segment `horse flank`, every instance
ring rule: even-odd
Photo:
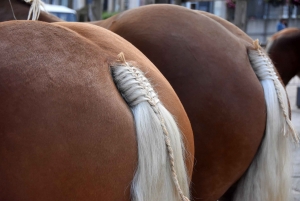
[[[185,200],[184,194],[189,196],[188,187],[188,180],[185,168],[183,155],[184,151],[181,135],[174,120],[160,102],[155,93],[151,88],[150,93],[153,97],[149,103],[147,93],[143,92],[139,84],[129,77],[128,69],[122,65],[118,65],[111,68],[114,79],[122,95],[126,101],[131,107],[135,120],[139,154],[138,166],[132,186],[133,201],[175,200]],[[290,141],[286,136],[292,135],[294,141],[299,142],[299,138],[295,132],[288,117],[288,100],[284,89],[274,71],[274,66],[265,54],[258,48],[255,50],[249,50],[248,55],[253,68],[263,88],[267,107],[267,119],[265,136],[256,156],[244,178],[240,181],[234,201],[263,201],[270,200],[275,201],[290,200],[291,167],[290,160]],[[178,174],[179,185],[175,188],[170,175],[172,175],[170,164],[166,164],[167,156],[166,149],[163,136],[165,135],[161,125],[161,121],[157,115],[158,113],[153,110],[152,104],[157,105],[163,116],[167,124],[167,130],[173,129],[171,133],[176,135],[170,135],[172,147],[175,147],[174,151],[175,159],[175,169]],[[142,79],[146,82],[146,86],[151,86],[147,79]],[[160,163],[164,166],[163,170],[158,169]],[[118,76],[123,76],[124,80],[118,79]],[[160,192],[168,192],[166,195]],[[148,120],[153,122],[147,124]],[[139,74],[143,74],[136,69]],[[157,143],[147,143],[151,141]],[[154,165],[150,169],[149,165]],[[182,192],[178,186],[182,188]],[[153,135],[146,135],[150,133]]]
[[[173,117],[168,111],[160,102],[150,83],[140,70],[129,66],[125,61],[124,55],[120,54],[121,60],[126,63],[127,67],[122,66],[115,66],[111,68],[114,81],[123,97],[131,107],[135,121],[138,145],[138,167],[132,183],[132,200],[137,201],[178,200],[189,201],[189,181],[184,160],[185,147],[181,138],[181,133]],[[41,7],[45,4],[40,0],[23,0],[27,3],[31,3],[28,19],[37,20],[41,11]],[[132,81],[137,78],[132,76],[133,69],[140,80],[140,82]],[[141,83],[146,86],[147,90],[139,88]],[[166,154],[166,146],[169,157],[170,164],[167,164],[168,157]],[[176,148],[173,151],[172,147]],[[170,131],[170,136],[168,131]]]

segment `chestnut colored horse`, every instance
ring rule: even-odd
[[[266,49],[270,57],[274,63],[285,85],[287,85],[290,80],[296,75],[300,76],[300,29],[294,28],[287,28],[275,34],[271,37],[269,41]]]
[[[11,21],[0,23],[0,143],[0,200],[45,201],[62,200],[105,200],[109,201],[150,200],[186,200],[189,195],[188,177],[191,177],[193,164],[193,136],[189,120],[179,100],[171,86],[151,62],[138,50],[124,39],[105,29],[92,25],[76,23],[64,23],[52,24],[28,21]],[[118,61],[117,54],[122,51],[131,62],[127,63],[122,55]],[[187,172],[184,161],[184,149],[188,153],[186,160],[187,164]],[[185,145],[185,149],[182,142],[179,127],[182,132]],[[172,115],[176,118],[179,125],[177,126]],[[153,83],[154,87],[149,83],[148,78]],[[141,72],[147,72],[146,76]]]
[[[290,124],[286,93],[277,76],[273,65],[258,44],[254,46],[252,40],[238,28],[213,15],[189,10],[182,7],[167,5],[151,5],[129,10],[103,21],[96,22],[93,24],[104,27],[118,34],[133,44],[147,56],[159,69],[172,85],[184,106],[188,114],[194,132],[195,146],[195,165],[192,180],[193,197],[197,200],[214,201],[219,198],[236,182],[241,178],[234,200],[265,201],[280,201],[289,199],[290,185],[290,162],[288,158],[289,143],[280,130],[285,126],[287,132],[294,132],[291,127],[290,131],[284,124]],[[276,122],[281,122],[279,127]],[[297,135],[294,140],[298,141]]]
[[[220,197],[240,179],[238,190],[234,199],[246,201],[277,201],[288,200],[290,178],[289,143],[283,133],[293,132],[289,120],[288,101],[283,87],[277,77],[273,65],[258,44],[253,45],[252,39],[236,27],[222,19],[208,13],[192,11],[181,7],[166,5],[153,5],[130,10],[103,21],[94,22],[95,25],[104,27],[120,35],[138,48],[155,64],[168,80],[176,91],[188,114],[194,131],[195,145],[195,164],[192,181],[193,198],[208,201],[214,201]],[[296,135],[294,140],[298,140]]]

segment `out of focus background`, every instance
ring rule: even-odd
[[[47,4],[45,9],[62,19],[68,21],[92,21],[105,19],[113,15],[126,10],[149,4],[160,3],[164,3],[180,5],[190,9],[206,11],[221,17],[235,24],[254,39],[258,39],[262,45],[266,45],[268,37],[269,37],[278,31],[280,21],[283,21],[285,27],[300,27],[299,17],[300,19],[300,0],[209,0],[194,0],[190,1],[182,0],[42,0]]]

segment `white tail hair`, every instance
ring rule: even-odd
[[[256,50],[249,50],[248,54],[252,66],[263,87],[267,110],[267,118],[265,131],[265,135],[259,149],[246,174],[239,182],[235,196],[234,201],[291,201],[291,176],[292,172],[291,161],[291,142],[287,136],[291,136],[295,142],[299,143],[299,138],[295,131],[289,118],[288,100],[285,89],[280,82],[274,70],[274,66],[271,61],[265,53],[261,51],[257,41],[255,41]]]
[[[274,42],[274,41],[272,38],[268,40],[267,43],[265,50],[269,55],[270,51],[270,50]]]
[[[40,0],[23,0],[27,3],[31,4],[28,16],[28,19],[26,20],[30,20],[30,18],[33,20],[38,20],[41,10],[41,7],[43,7],[46,12],[46,9],[44,7],[44,3]]]
[[[184,160],[185,149],[182,140],[181,133],[173,117],[163,105],[158,98],[156,93],[148,80],[138,68],[132,66],[126,62],[123,54],[121,52],[120,57],[123,64],[116,65],[111,67],[112,75],[115,83],[119,91],[131,109],[134,117],[136,130],[138,149],[138,166],[132,183],[131,192],[133,201],[188,201],[189,193],[189,181]]]

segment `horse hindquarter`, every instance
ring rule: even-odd
[[[152,64],[132,46],[119,37],[105,30],[96,30],[106,39],[100,45],[70,29],[57,25],[49,25],[38,22],[9,22],[1,24],[0,34],[1,44],[1,52],[5,52],[1,57],[1,114],[1,143],[0,156],[2,162],[0,166],[2,180],[1,184],[0,199],[5,200],[120,200],[130,201],[130,191],[128,187],[133,179],[138,159],[138,153],[133,116],[116,87],[111,76],[110,65],[115,62],[120,49],[124,49],[132,58],[137,58],[146,66],[155,80],[160,80],[166,93],[173,101],[178,99],[175,94]],[[179,101],[175,101],[175,114],[179,119],[184,131],[191,131],[188,120]],[[122,48],[114,48],[112,44],[123,44]],[[181,151],[182,147],[177,141],[176,147]],[[168,162],[164,161],[164,165],[168,168]],[[78,28],[84,32],[82,28],[78,23]],[[172,108],[170,104],[166,102],[167,107]],[[160,154],[166,157],[166,152]],[[157,128],[162,129],[160,123]],[[187,136],[192,132],[185,132]],[[7,38],[7,34],[13,37]],[[105,47],[111,47],[108,51]],[[146,120],[141,117],[140,121]]]

